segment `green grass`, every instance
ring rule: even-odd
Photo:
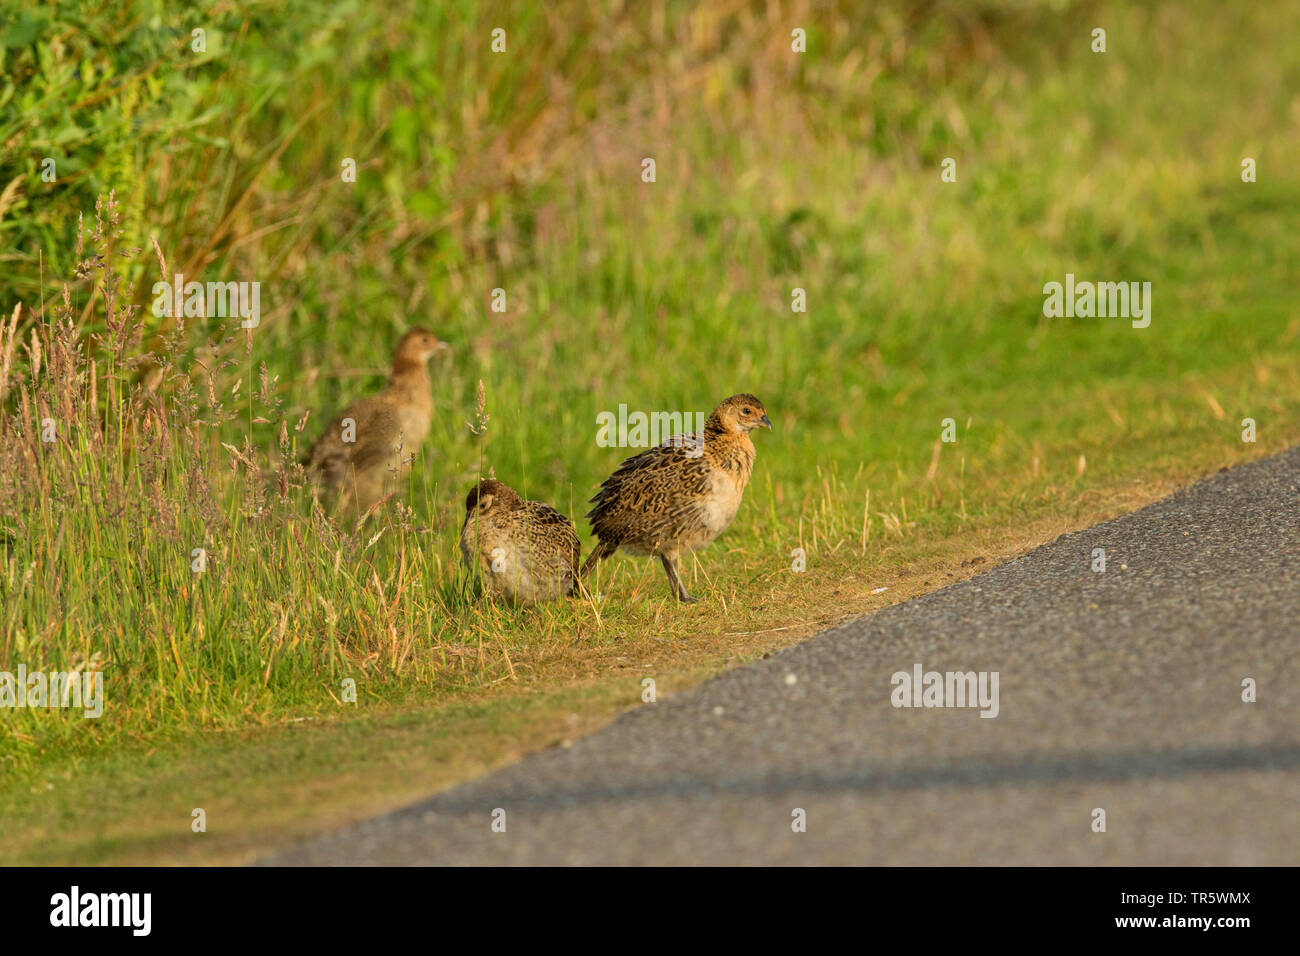
[[[380,23],[360,5],[237,5],[249,27],[226,29],[217,55],[156,68],[158,120],[132,148],[76,156],[84,178],[46,185],[22,179],[22,200],[0,216],[8,314],[21,301],[10,372],[0,375],[0,669],[62,669],[98,653],[105,664],[106,715],[96,722],[49,711],[5,711],[0,727],[0,822],[42,834],[11,853],[39,861],[176,859],[188,828],[182,782],[200,753],[213,786],[251,774],[258,796],[240,822],[260,837],[230,846],[232,857],[279,831],[274,806],[312,807],[334,763],[281,749],[292,720],[316,721],[321,754],[352,752],[384,720],[413,721],[438,741],[472,723],[471,741],[422,752],[438,765],[400,781],[385,769],[353,804],[340,786],[312,818],[321,823],[478,772],[543,739],[561,711],[603,716],[635,703],[641,675],[679,674],[681,686],[831,620],[940,584],[973,554],[997,556],[1217,467],[1275,450],[1300,439],[1297,183],[1286,167],[1300,140],[1292,94],[1300,77],[1300,33],[1290,5],[981,4],[973,8],[833,5],[798,15],[735,3],[692,12],[685,4],[559,5],[548,11],[395,2]],[[596,414],[617,409],[703,411],[737,390],[759,395],[777,427],[756,436],[758,466],[735,526],[687,569],[700,606],[677,608],[656,564],[620,556],[602,568],[600,608],[579,601],[517,611],[469,601],[455,546],[466,488],[484,470],[580,519],[587,497],[627,452],[596,446]],[[436,424],[412,475],[407,504],[355,530],[315,514],[288,463],[347,397],[378,386],[395,336],[414,323],[432,326],[455,350],[435,368]],[[262,281],[263,325],[249,335],[211,319],[177,333],[147,312],[161,268],[148,239],[187,277]],[[1041,286],[1070,272],[1081,279],[1153,282],[1153,324],[1142,331],[1122,319],[1044,319]],[[74,281],[76,210],[116,188],[123,222],[85,245],[107,264]],[[72,834],[86,794],[123,791],[125,819],[103,845]],[[10,101],[0,125],[37,155],[49,146]],[[143,304],[134,318],[105,308],[112,274],[124,278],[117,304]],[[469,432],[480,379],[491,418],[482,437]],[[42,445],[33,423],[48,415],[59,421],[59,445]],[[46,826],[30,793],[58,780],[51,802]],[[791,25],[809,29],[809,53],[789,52]],[[489,32],[506,26],[510,53],[490,54]],[[1108,28],[1108,53],[1088,51],[1092,26]],[[1259,182],[1240,182],[1242,156],[1259,160]],[[358,159],[358,183],[338,179],[341,157]],[[356,708],[338,702],[345,678],[357,680]],[[937,444],[944,418],[957,422],[957,444]],[[155,11],[127,4],[116,30]],[[1241,443],[1242,418],[1258,422],[1259,443]],[[957,183],[939,181],[943,157],[957,159]],[[808,550],[808,573],[792,573],[792,548]],[[808,313],[790,312],[793,288],[807,290]],[[189,570],[196,547],[211,554],[205,574]],[[34,333],[43,344],[39,375],[26,348]],[[493,288],[506,290],[506,313],[488,311]],[[657,182],[640,181],[644,156],[656,158]],[[410,741],[378,732],[380,752]],[[224,747],[249,740],[249,764]]]

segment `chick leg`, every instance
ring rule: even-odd
[[[670,585],[675,595],[681,603],[696,603],[697,599],[687,592],[679,577],[675,556],[671,557],[665,554],[660,554],[659,557],[668,577]]]

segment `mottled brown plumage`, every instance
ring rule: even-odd
[[[510,487],[494,479],[483,479],[469,493],[466,500],[466,516],[460,538],[461,552],[467,567],[481,572],[486,592],[517,604],[554,600],[573,593],[577,580],[581,545],[574,525],[568,518],[546,503],[524,500]]]
[[[391,379],[380,393],[353,402],[334,418],[301,462],[316,484],[337,496],[337,507],[343,512],[366,511],[386,494],[397,489],[410,468],[410,461],[428,433],[432,416],[431,383],[427,368],[428,358],[449,348],[426,329],[414,329],[404,334],[395,351]]]
[[[586,515],[599,542],[583,566],[582,573],[620,548],[633,554],[659,557],[675,596],[682,602],[694,603],[680,579],[677,566],[679,556],[707,545],[722,533],[734,519],[753,468],[755,449],[748,433],[756,427],[773,428],[762,403],[751,394],[736,394],[716,406],[701,433],[675,437],[624,461],[591,500],[595,507]]]

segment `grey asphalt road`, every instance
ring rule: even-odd
[[[272,864],[1186,864],[1300,864],[1300,453],[1300,449],[1222,472],[1140,511],[1060,539],[976,577],[820,634],[793,648],[630,712],[601,731],[399,811],[313,840],[263,861]],[[998,712],[987,719],[972,707],[895,707],[893,674],[927,671],[998,673]],[[1242,701],[1247,677],[1256,684],[1256,702]],[[1093,570],[1098,547],[1106,551],[1105,571]],[[1096,810],[1105,811],[1105,832],[1095,832]]]

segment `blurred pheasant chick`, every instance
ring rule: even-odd
[[[430,430],[432,414],[431,382],[427,367],[429,358],[450,348],[426,329],[418,328],[407,332],[396,347],[390,380],[378,394],[355,401],[338,414],[301,461],[310,477],[321,487],[338,497],[337,506],[341,512],[366,512],[387,493],[397,490],[410,470],[410,462]]]

